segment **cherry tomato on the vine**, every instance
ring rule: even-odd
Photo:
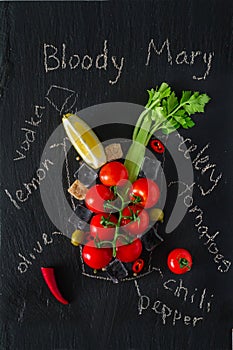
[[[122,163],[115,161],[106,164],[102,167],[99,174],[100,180],[104,185],[109,186],[115,186],[121,184],[123,185],[125,183],[121,180],[127,180],[128,178],[128,172],[126,168]]]
[[[113,224],[117,224],[118,220],[114,215],[105,213],[101,213],[93,216],[90,223],[90,233],[95,239],[96,237],[100,240],[107,240],[111,241],[114,237],[115,231],[115,225]]]
[[[167,261],[168,266],[171,271],[176,274],[183,274],[189,271],[191,271],[190,270],[192,266],[192,257],[190,253],[185,249],[181,248],[178,248],[171,251],[168,256]]]
[[[108,265],[112,258],[112,250],[113,249],[104,247],[105,248],[99,248],[95,247],[94,243],[95,242],[91,241],[86,245],[84,247],[82,253],[83,261],[90,267],[94,269],[100,269],[105,267]]]
[[[104,205],[105,201],[114,199],[114,195],[113,193],[109,188],[104,186],[104,185],[97,184],[92,187],[87,191],[85,199],[85,203],[87,208],[92,211],[96,213],[100,213],[105,211]]]
[[[121,225],[124,231],[128,232],[133,235],[139,235],[146,231],[148,227],[149,223],[149,216],[147,212],[142,206],[138,205],[131,205],[129,206],[124,208],[122,212],[122,216],[126,217],[121,220]],[[135,214],[135,220],[133,221],[129,218],[125,218],[128,217],[133,217]]]
[[[125,245],[118,245],[117,248],[116,257],[121,261],[127,263],[127,262],[131,262],[135,260],[141,255],[142,249],[142,245],[141,240],[137,238],[132,243]]]
[[[132,188],[132,192],[133,196],[131,196],[131,200],[133,200],[136,198],[138,198],[142,200],[138,203],[142,206],[146,208],[150,208],[155,205],[158,201],[160,196],[160,191],[158,186],[155,182],[150,179],[146,178],[140,178],[133,183]]]

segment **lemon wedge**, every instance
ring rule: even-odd
[[[96,135],[93,131],[81,118],[74,114],[67,114],[63,116],[62,120],[64,128],[70,141],[76,150],[85,162],[93,168],[97,169],[107,162],[106,157],[104,149],[101,143]]]

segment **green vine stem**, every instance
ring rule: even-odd
[[[183,268],[188,268],[189,271],[191,268],[187,259],[183,258],[179,258],[178,260],[180,268],[182,269]]]
[[[132,210],[132,214],[131,216],[127,216],[123,215],[123,211],[126,206],[131,203],[134,204],[140,203],[137,197],[135,201],[135,197],[132,201],[125,200],[123,195],[119,192],[116,186],[115,185],[114,191],[115,195],[121,200],[121,204],[120,209],[111,204],[110,200],[106,202],[105,205],[106,208],[117,210],[119,213],[119,217],[117,223],[113,223],[111,222],[106,218],[104,218],[104,221],[105,227],[114,226],[115,226],[115,231],[113,241],[109,241],[107,240],[99,242],[99,241],[94,243],[96,243],[98,247],[103,247],[103,245],[112,245],[113,249],[113,255],[114,259],[116,257],[117,249],[117,240],[120,238],[126,242],[127,244],[131,243],[131,242],[130,238],[120,232],[121,223],[122,219],[128,219],[132,221],[136,221],[140,220],[136,212],[136,215]],[[109,217],[112,214],[110,213]]]

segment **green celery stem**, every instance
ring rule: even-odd
[[[136,180],[139,174],[145,154],[146,149],[144,145],[135,141],[134,140],[128,151],[124,164],[128,170],[129,180],[132,183]]]

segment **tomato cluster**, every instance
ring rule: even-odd
[[[94,213],[90,223],[90,231],[88,234],[88,240],[85,245],[82,253],[84,262],[93,269],[101,269],[107,266],[114,257],[125,263],[131,262],[135,262],[141,254],[142,248],[141,235],[148,230],[150,221],[148,209],[154,207],[158,201],[160,196],[160,191],[158,185],[152,180],[145,178],[139,178],[133,184],[129,184],[128,177],[128,172],[125,166],[121,162],[114,161],[106,164],[100,169],[99,176],[100,184],[96,184],[87,191],[85,202],[86,207]]]

